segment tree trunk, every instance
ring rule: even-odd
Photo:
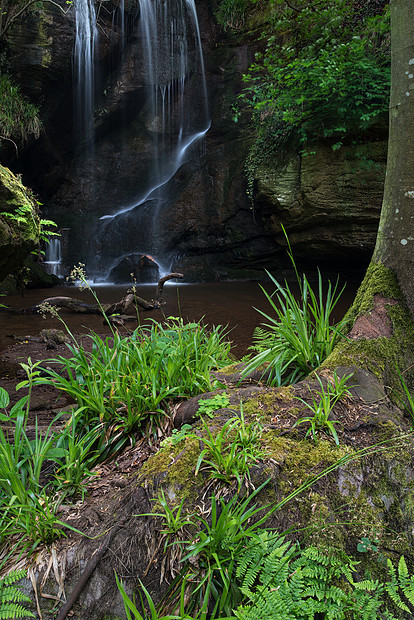
[[[414,356],[414,184],[414,22],[412,18],[413,0],[391,0],[391,31],[392,53],[389,138],[387,168],[383,202],[376,245],[371,263],[348,315],[351,330],[346,340],[340,342],[323,365],[332,368],[340,366],[365,369],[372,373],[385,385],[391,387],[389,393],[401,392],[401,384],[398,373],[410,368],[404,378],[411,389],[414,384],[414,372],[412,368]]]
[[[414,35],[413,4],[412,0],[391,0],[391,33],[392,40],[391,87],[389,123],[389,136],[387,168],[383,202],[377,240],[373,258],[374,263],[380,263],[394,271],[412,316],[414,316],[414,288],[413,284],[414,266],[414,86]]]

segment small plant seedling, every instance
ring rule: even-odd
[[[202,414],[212,418],[215,411],[222,409],[229,406],[230,402],[227,394],[224,392],[207,399],[203,399],[199,401],[199,406],[197,412],[198,416]]]
[[[161,442],[161,446],[164,447],[170,446],[169,447],[178,445],[182,441],[189,436],[189,432],[192,428],[190,424],[185,424],[179,429],[173,429],[171,436],[166,438]]]
[[[366,553],[370,551],[377,552],[378,550],[379,541],[376,540],[372,541],[368,538],[363,536],[357,546],[357,551],[361,553]]]
[[[263,428],[257,423],[246,424],[244,417],[242,403],[241,405],[240,416],[234,416],[227,421],[216,435],[212,434],[205,419],[202,420],[206,436],[201,439],[205,446],[199,456],[195,470],[195,476],[201,470],[207,471],[210,479],[231,485],[235,480],[239,491],[243,482],[250,482],[250,467],[265,456],[260,447],[260,440]]]

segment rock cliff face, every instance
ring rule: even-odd
[[[252,137],[250,127],[231,120],[231,106],[241,88],[241,76],[251,61],[252,47],[245,38],[242,43],[222,33],[214,20],[209,2],[197,2],[204,55],[211,124],[201,147],[174,174],[167,187],[168,198],[149,232],[149,204],[139,218],[127,217],[118,232],[111,223],[99,224],[99,218],[137,200],[147,186],[151,165],[150,151],[157,128],[149,125],[135,26],[139,12],[137,6],[130,6],[126,19],[127,43],[122,43],[120,29],[111,25],[115,7],[110,3],[102,14],[96,68],[97,82],[95,96],[95,144],[93,157],[80,159],[73,132],[72,55],[75,33],[73,8],[64,16],[54,5],[25,19],[11,34],[10,45],[14,73],[22,83],[25,93],[41,104],[45,130],[41,138],[29,146],[17,162],[10,151],[10,163],[39,194],[49,216],[61,227],[69,228],[68,263],[82,261],[136,244],[136,251],[142,251],[142,229],[157,238],[157,246],[171,269],[184,271],[187,280],[220,279],[231,277],[261,277],[264,268],[274,269],[282,264],[284,240],[281,225],[287,229],[296,257],[310,263],[325,263],[337,268],[365,262],[373,248],[381,203],[386,147],[386,129],[376,134],[364,148],[346,147],[334,153],[328,145],[318,145],[315,156],[301,157],[293,150],[257,170],[255,205],[247,198],[244,163]],[[195,105],[192,115],[200,115],[200,106]]]
[[[312,264],[327,264],[361,266],[369,259],[375,242],[379,212],[381,207],[387,148],[386,140],[377,140],[358,146],[345,146],[334,152],[329,145],[318,145],[315,154],[302,157],[293,152],[257,170],[257,189],[256,202],[267,230],[271,230],[276,241],[283,243],[282,224],[286,229],[296,257]]]

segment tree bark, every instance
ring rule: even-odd
[[[388,155],[386,177],[382,209],[373,261],[392,269],[396,275],[412,317],[414,317],[414,288],[413,284],[414,262],[414,33],[413,4],[412,0],[391,0],[391,38],[392,44]]]

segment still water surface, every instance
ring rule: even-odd
[[[198,320],[204,317],[204,323],[228,326],[229,338],[234,344],[233,353],[238,358],[245,354],[252,341],[253,331],[264,319],[255,308],[268,312],[269,306],[258,282],[229,282],[194,284],[167,284],[164,288],[164,295],[165,304],[162,309],[139,313],[141,323],[153,319],[162,320],[163,316],[180,316],[185,320]],[[27,335],[37,336],[44,327],[63,328],[59,320],[48,315],[46,320],[39,315],[23,315],[4,312],[0,312],[0,351],[14,342],[8,335],[16,335],[20,337]],[[0,301],[14,309],[29,308],[47,297],[58,296],[68,296],[78,298],[86,303],[96,303],[89,290],[81,291],[75,287],[61,286],[50,289],[39,289],[31,291],[25,291],[24,295],[3,297]],[[102,317],[95,315],[73,314],[62,308],[60,314],[74,333],[84,332],[90,330],[103,334],[110,331],[103,323]],[[124,296],[127,286],[101,286],[94,289],[102,303],[112,303],[119,300]],[[349,282],[334,313],[335,320],[340,320],[352,301],[359,282]],[[150,300],[155,294],[155,285],[137,286],[137,295]],[[136,323],[127,323],[127,327],[132,330]],[[272,291],[271,287],[266,285],[267,290]]]

